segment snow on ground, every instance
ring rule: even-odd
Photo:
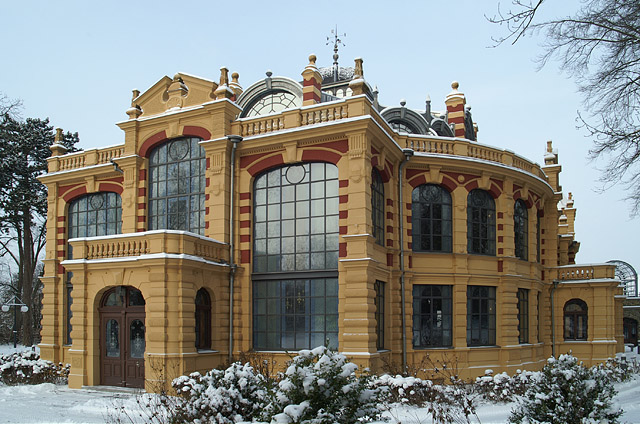
[[[73,390],[65,386],[49,384],[30,386],[0,386],[0,423],[96,423],[115,422],[113,418],[123,407],[129,417],[135,418],[139,412],[138,402],[142,395],[140,391],[114,392],[92,389]],[[631,381],[616,385],[618,393],[615,399],[616,405],[623,408],[625,412],[621,418],[621,423],[640,423],[640,376]],[[431,422],[426,411],[418,408],[402,406],[391,407],[385,414],[391,424],[400,423],[405,424],[426,424]],[[494,424],[505,423],[514,404],[510,403],[505,405],[483,404],[478,409],[478,418],[482,424]],[[12,346],[0,346],[0,355],[14,351]],[[18,350],[26,349],[19,346]],[[124,422],[130,422],[126,417]]]

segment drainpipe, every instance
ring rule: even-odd
[[[399,259],[401,275],[400,274],[401,296],[401,314],[402,336],[402,362],[403,372],[406,372],[407,368],[407,359],[406,344],[407,340],[406,331],[405,279],[404,254],[404,228],[403,197],[403,182],[402,171],[405,165],[414,154],[414,150],[406,148],[407,149],[401,149],[404,155],[404,159],[400,164],[398,168],[398,183],[399,197],[398,208],[399,230],[399,242],[400,248]]]
[[[234,296],[234,284],[237,265],[234,258],[234,247],[235,234],[234,230],[235,186],[235,155],[238,144],[244,139],[238,135],[228,135],[227,138],[232,144],[230,163],[230,198],[229,221],[229,262],[230,266],[229,279],[229,345],[228,360],[230,364],[233,359],[233,349],[234,341],[233,334],[234,328],[233,324],[234,316],[234,310],[233,306]]]
[[[551,311],[552,333],[552,356],[556,358],[555,349],[555,318],[554,297],[554,293],[559,283],[558,279],[553,281],[553,286],[551,289]]]

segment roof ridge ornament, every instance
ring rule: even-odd
[[[337,23],[334,31],[332,28],[331,32],[332,36],[328,36],[327,39],[326,45],[333,43],[333,48],[334,52],[333,57],[334,60],[333,65],[333,74],[334,82],[338,81],[339,74],[338,59],[339,58],[338,51],[338,47],[340,43],[342,46],[346,46],[342,40],[342,37],[346,37],[346,33],[339,35],[338,30]]]

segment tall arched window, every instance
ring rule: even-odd
[[[339,214],[338,171],[336,165],[323,163],[305,163],[281,167],[262,174],[256,178],[254,188],[253,321],[253,347],[258,350],[292,350],[307,349],[326,344],[334,348],[338,348],[338,254]]]
[[[197,291],[195,302],[195,334],[196,332],[195,346],[197,349],[206,350],[211,349],[211,299],[206,289],[202,288]]]
[[[382,179],[378,170],[374,168],[372,171],[371,196],[372,217],[373,227],[373,235],[377,244],[384,246],[384,218],[385,220],[384,211],[384,185]]]
[[[496,255],[495,202],[489,193],[483,190],[475,189],[469,193],[467,201],[467,216],[468,230],[467,234],[468,240],[468,253],[490,255]]]
[[[564,307],[564,340],[587,340],[588,335],[587,330],[588,310],[587,305],[583,300],[577,299],[572,299],[567,302]]]
[[[153,149],[149,159],[149,230],[164,229],[188,231],[202,235],[204,231],[205,205],[205,170],[206,166],[204,149],[199,145],[200,139],[192,137],[171,140]]]
[[[111,192],[100,192],[83,196],[70,202],[68,210],[68,239],[83,237],[103,236],[121,233],[122,218],[121,195]],[[72,315],[71,308],[73,301],[72,293],[73,289],[72,279],[73,273],[67,271],[65,284],[66,320],[66,331],[65,344],[72,344],[71,333],[72,329],[71,322]],[[73,259],[72,248],[69,243],[67,254],[68,259]]]
[[[415,188],[412,193],[412,247],[413,251],[435,252],[452,252],[452,202],[450,193],[441,186],[430,184],[424,184]]]
[[[514,232],[515,254],[516,257],[522,260],[528,260],[528,210],[526,204],[521,199],[517,199],[514,205]]]

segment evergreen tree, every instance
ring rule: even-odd
[[[32,320],[39,315],[39,280],[36,274],[38,258],[44,247],[46,231],[47,189],[37,178],[47,171],[47,159],[51,154],[49,147],[54,141],[54,131],[48,120],[33,119],[29,118],[23,121],[18,120],[8,113],[3,113],[0,120],[0,197],[0,256],[9,256],[18,268],[17,286],[14,291],[29,308],[30,313],[24,314],[22,326],[22,343],[30,346],[34,340],[33,328],[39,325]],[[79,140],[78,135],[67,132],[60,143],[72,151],[76,150],[74,146]]]

